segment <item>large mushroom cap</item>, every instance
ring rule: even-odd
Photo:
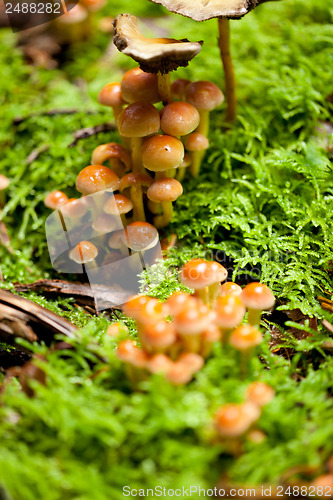
[[[218,17],[240,18],[265,0],[176,0],[149,0],[155,3],[160,4],[167,8],[169,11],[183,15],[197,21],[202,21]]]
[[[119,132],[125,137],[144,137],[155,134],[157,133],[160,127],[160,117],[157,109],[152,104],[145,102],[135,102],[126,107],[120,114],[117,121]]]
[[[155,227],[148,223],[139,221],[137,221],[128,225],[125,230],[123,238],[123,241],[130,249],[138,252],[139,251],[147,250],[154,247],[158,241],[158,232]]]
[[[183,193],[183,189],[181,183],[177,180],[173,178],[164,178],[155,181],[149,188],[147,192],[147,195],[150,200],[158,203],[162,202],[172,202],[178,199]]]
[[[160,73],[164,74],[176,69],[180,66],[187,66],[189,61],[200,52],[201,48],[202,42],[190,42],[186,39],[182,40],[178,40],[166,38],[146,38],[141,32],[138,27],[136,17],[129,14],[121,14],[115,19],[113,24],[115,33],[114,38],[114,42],[118,50],[129,56],[133,59],[138,62],[142,70],[149,73]]]

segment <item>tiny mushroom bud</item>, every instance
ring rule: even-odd
[[[198,131],[207,137],[209,128],[209,112],[216,108],[223,102],[224,98],[222,91],[213,83],[208,81],[198,81],[190,84],[186,90],[186,100],[198,109],[200,114],[200,123]]]
[[[191,151],[191,160],[190,171],[194,177],[198,176],[200,169],[201,162],[203,158],[204,151],[209,148],[209,142],[206,136],[197,132],[195,132],[188,135],[185,139],[184,143],[186,150]]]
[[[146,174],[136,173],[130,173],[122,177],[119,188],[121,192],[125,190],[125,189],[130,188],[130,194],[131,200],[133,204],[133,215],[135,220],[144,221],[146,220],[145,212],[143,202],[143,188],[148,188],[153,182],[153,178]]]
[[[163,215],[157,215],[154,219],[154,224],[157,228],[161,228],[167,226],[172,219],[173,213],[173,209],[172,202],[178,199],[181,194],[183,193],[183,189],[181,183],[175,179],[171,178],[161,178],[163,179],[156,180],[149,188],[147,192],[147,197],[152,201],[156,203],[161,203],[163,211]]]
[[[123,239],[124,243],[133,251],[138,252],[142,251],[147,250],[154,247],[158,243],[159,239],[158,232],[154,226],[148,223],[144,222],[137,221],[130,224],[125,228]]]
[[[97,146],[94,150],[91,159],[92,164],[97,164],[102,165],[106,160],[110,160],[110,165],[117,175],[123,176],[125,172],[131,170],[132,165],[131,156],[129,152],[123,148],[120,144],[114,143],[108,143]]]
[[[186,94],[186,90],[189,84],[191,83],[190,80],[184,79],[177,79],[172,82],[171,87],[171,92],[173,97],[177,100],[184,100]]]
[[[158,78],[156,74],[148,73],[143,71],[138,67],[126,72],[123,76],[121,83],[121,90],[123,97],[128,103],[132,103],[140,101],[148,102],[152,104],[159,102],[160,98],[158,87]]]
[[[104,211],[108,214],[115,215],[120,215],[123,225],[126,226],[127,222],[125,214],[129,213],[133,208],[133,204],[131,200],[125,196],[121,194],[117,194],[110,197],[107,201],[104,206]]]
[[[227,276],[227,271],[222,265],[216,262],[209,262],[203,259],[192,259],[183,266],[181,271],[180,278],[184,285],[194,289],[204,302],[209,301],[212,305],[219,290],[220,282],[225,280]]]
[[[141,150],[143,138],[158,133],[160,126],[160,117],[157,109],[152,104],[145,102],[136,102],[126,107],[120,114],[117,121],[119,132],[125,137],[131,138],[132,152],[132,158],[133,172],[136,173],[140,172],[144,174],[141,159]]]
[[[145,368],[147,364],[148,360],[147,354],[145,352],[138,348],[136,342],[129,340],[124,341],[120,342],[117,348],[116,353],[117,357],[122,361],[130,364],[139,368]]]
[[[179,40],[164,38],[146,38],[140,31],[135,16],[127,14],[121,14],[114,20],[114,29],[115,31],[114,42],[118,50],[129,56],[139,63],[141,69],[149,73],[157,73],[159,92],[163,102],[170,102],[172,99],[170,85],[169,72],[176,69],[180,66],[187,66],[189,61],[200,52],[202,43],[198,42],[192,43],[185,39]]]
[[[103,87],[99,93],[98,97],[98,101],[103,105],[107,106],[112,107],[114,115],[115,120],[116,120],[122,109],[125,102],[121,94],[121,88],[119,83],[109,83]]]
[[[46,197],[44,201],[45,206],[48,208],[56,210],[67,203],[68,203],[69,199],[66,194],[61,191],[51,191]]]
[[[120,334],[124,333],[128,333],[128,329],[126,325],[120,322],[114,322],[116,323],[112,323],[107,329],[106,334],[113,338],[115,338],[119,336]]]
[[[198,127],[200,120],[200,116],[198,110],[190,104],[186,102],[172,102],[164,107],[161,111],[161,130],[166,134],[173,136],[183,136],[191,133]]]
[[[258,405],[259,407],[263,406],[267,404],[274,398],[275,392],[273,388],[267,384],[259,381],[258,382],[254,382],[248,386],[246,393],[247,395],[247,399],[253,403]]]
[[[242,293],[242,289],[238,284],[231,282],[226,282],[221,285],[220,294],[222,296],[229,295],[233,295],[238,296]]]
[[[275,300],[274,296],[271,290],[265,285],[256,281],[245,286],[240,297],[242,301],[248,310],[248,323],[255,325],[259,325],[260,323],[261,311],[270,309],[274,306]]]
[[[9,179],[4,175],[2,174],[0,174],[0,210],[5,204],[5,191],[8,187],[10,183]],[[58,193],[61,193],[59,190]],[[52,208],[54,207],[50,207],[48,208]]]
[[[242,321],[245,315],[246,311],[245,307],[242,302],[237,296],[233,295],[227,295],[222,297],[218,297],[215,305],[216,319],[216,323],[220,328],[223,342],[225,343],[228,335],[232,329],[239,325]]]

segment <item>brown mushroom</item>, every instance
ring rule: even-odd
[[[110,83],[104,86],[100,91],[98,95],[98,101],[103,105],[107,106],[112,107],[115,120],[116,120],[122,110],[123,106],[125,103],[121,93],[121,87],[119,83],[115,82],[114,83]]]
[[[158,79],[157,75],[143,71],[138,67],[136,67],[126,72],[123,76],[121,83],[121,90],[123,97],[128,103],[141,102],[148,102],[152,104],[159,102],[160,98],[158,87]]]
[[[176,200],[183,193],[183,189],[181,183],[175,179],[171,178],[161,178],[163,179],[156,180],[149,188],[147,192],[147,197],[153,202],[157,203],[161,203],[163,211],[163,215],[158,215],[154,217],[154,224],[157,228],[161,228],[167,226],[172,219],[173,213],[173,209],[172,202]]]
[[[154,247],[159,241],[159,236],[156,228],[152,225],[146,222],[137,221],[130,224],[126,227],[123,236],[123,241],[131,250],[135,252],[139,252],[147,250]]]
[[[110,197],[107,201],[104,206],[104,210],[107,214],[116,215],[120,215],[122,223],[125,227],[127,225],[126,214],[130,212],[133,208],[133,204],[131,200],[125,196],[121,194],[117,194]]]
[[[271,290],[265,285],[256,281],[245,286],[240,297],[242,301],[248,310],[248,323],[252,325],[260,325],[261,311],[270,309],[274,306],[275,298]]]
[[[97,268],[97,264],[95,260],[98,254],[98,250],[94,244],[88,241],[82,241],[74,247],[69,253],[69,258],[77,264],[81,264],[85,269],[93,269]]]
[[[161,111],[161,130],[166,134],[172,136],[184,136],[189,134],[195,130],[198,126],[200,121],[200,116],[198,110],[192,105],[186,102],[173,102],[165,106]]]
[[[185,99],[187,86],[191,83],[190,80],[184,79],[180,78],[182,79],[177,79],[172,82],[171,87],[171,92],[174,99],[182,101]]]
[[[200,169],[201,162],[203,158],[204,152],[209,146],[209,142],[206,136],[197,132],[195,132],[190,134],[185,138],[184,143],[186,150],[191,152],[191,158],[190,171],[193,176],[196,177],[198,176]]]
[[[126,172],[130,171],[132,166],[131,158],[131,154],[119,144],[111,142],[113,143],[102,144],[96,147],[93,152],[92,157],[91,164],[97,164],[102,165],[105,161],[109,160],[110,166],[115,173],[119,176],[123,176]]]
[[[173,177],[176,168],[182,163],[184,156],[184,147],[182,142],[175,137],[167,135],[155,135],[145,141],[142,147],[142,161],[145,168],[156,173],[155,176],[155,181],[164,177]]]
[[[118,50],[129,56],[139,63],[141,69],[148,73],[153,73],[158,75],[158,83],[161,100],[165,103],[172,101],[170,85],[169,73],[181,66],[187,66],[189,61],[200,52],[202,43],[200,42],[190,42],[186,39],[182,40],[178,40],[165,38],[146,38],[141,32],[138,26],[136,17],[129,14],[121,14],[114,20],[114,32],[115,30],[114,42]]]
[[[66,204],[69,200],[66,194],[61,191],[57,190],[49,193],[46,197],[44,201],[45,206],[48,208],[55,210]]]

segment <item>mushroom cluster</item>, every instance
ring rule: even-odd
[[[202,368],[205,360],[210,354],[214,343],[219,341],[230,346],[247,357],[262,340],[262,335],[259,329],[261,311],[272,308],[274,304],[274,296],[267,286],[261,283],[252,283],[242,288],[235,283],[227,282],[221,285],[228,275],[226,270],[220,263],[194,258],[183,266],[180,273],[180,282],[194,290],[194,294],[175,292],[164,303],[154,298],[144,295],[138,295],[131,298],[123,305],[124,314],[134,319],[137,327],[139,344],[129,339],[121,341],[117,348],[117,357],[128,365],[144,372],[161,373],[172,383],[178,385],[188,383],[196,372]],[[259,385],[250,390],[252,400],[256,398],[258,406],[266,398]],[[247,312],[247,324],[242,324]]]

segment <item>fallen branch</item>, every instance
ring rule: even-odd
[[[116,128],[115,124],[106,123],[104,124],[98,125],[93,127],[89,127],[81,129],[74,133],[73,135],[75,139],[74,140],[68,147],[71,148],[75,146],[80,140],[85,139],[103,132],[113,131],[117,129]]]
[[[30,153],[26,160],[26,164],[29,165],[34,161],[44,152],[48,150],[50,146],[49,144],[45,144],[38,148],[37,148]]]

